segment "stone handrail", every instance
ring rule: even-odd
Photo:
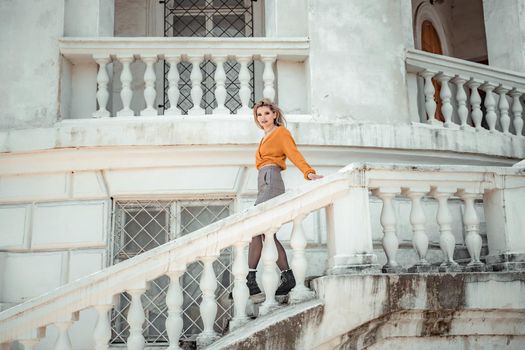
[[[525,78],[523,74],[455,58],[409,49],[406,53],[406,68],[408,73],[416,74],[424,79],[422,94],[425,100],[424,105],[425,120],[431,124],[443,125],[445,127],[467,129],[473,126],[477,131],[487,129],[491,132],[501,132],[507,135],[523,136],[523,122],[521,97],[525,92]],[[442,123],[438,120],[436,100],[438,96],[441,102],[441,111],[444,122]],[[480,90],[485,93],[484,100],[480,95]],[[482,102],[485,108],[484,112],[481,108]],[[440,91],[435,91],[438,86]]]
[[[164,110],[164,115],[178,115],[186,113],[177,107],[182,90],[178,87],[183,71],[191,71],[189,78],[191,82],[191,93],[183,98],[194,105],[186,112],[191,115],[203,115],[207,111],[201,107],[204,92],[201,86],[203,81],[202,64],[205,60],[211,60],[215,66],[213,78],[215,85],[214,95],[217,106],[213,110],[213,114],[229,114],[233,112],[225,105],[228,95],[238,95],[241,106],[236,110],[236,114],[250,114],[249,104],[252,93],[249,65],[255,60],[261,61],[264,66],[262,75],[255,78],[263,83],[262,96],[273,101],[276,93],[273,66],[276,60],[302,62],[308,57],[309,43],[308,38],[149,38],[60,38],[59,43],[60,53],[71,62],[78,64],[94,62],[98,65],[96,98],[98,105],[98,110],[92,114],[93,118],[111,117],[107,102],[111,99],[109,85],[111,80],[107,66],[113,62],[119,62],[122,66],[120,77],[121,90],[120,97],[122,108],[116,113],[116,117],[136,115],[131,106],[133,92],[131,84],[134,78],[130,64],[136,61],[142,61],[146,67],[143,77],[144,85],[143,95],[146,107],[138,113],[143,116],[159,115],[155,101],[158,94],[156,82],[160,77],[156,76],[155,66],[160,59],[169,64],[167,95],[170,107]],[[231,62],[237,62],[240,67],[235,80],[239,83],[239,88],[228,87],[228,75],[232,74]],[[178,68],[180,62],[187,64],[188,68]]]
[[[338,172],[224,219],[164,245],[57,289],[0,313],[0,345],[17,340],[29,349],[43,336],[44,327],[53,323],[60,330],[56,348],[67,349],[69,343],[68,328],[78,317],[78,312],[87,308],[95,308],[99,315],[94,335],[96,349],[106,349],[111,335],[108,313],[114,305],[114,297],[125,291],[132,296],[128,317],[131,332],[127,342],[130,349],[140,348],[143,343],[142,328],[145,314],[139,297],[145,292],[148,282],[162,275],[169,275],[171,282],[166,298],[168,309],[167,329],[172,348],[176,350],[182,327],[181,307],[182,297],[179,280],[187,264],[200,260],[205,264],[200,284],[202,293],[201,314],[205,328],[196,341],[204,346],[219,337],[212,328],[216,313],[215,289],[217,284],[212,264],[222,249],[233,246],[235,254],[233,267],[234,283],[234,316],[230,324],[230,330],[248,322],[246,311],[248,295],[245,279],[248,269],[244,250],[253,237],[263,233],[266,237],[262,257],[264,268],[262,281],[266,297],[259,314],[269,313],[276,306],[275,293],[278,284],[276,269],[277,251],[272,237],[284,223],[293,222],[291,244],[293,251],[292,267],[298,283],[290,295],[290,301],[295,302],[311,298],[313,293],[304,284],[307,263],[304,253],[306,240],[301,228],[303,219],[313,211],[326,207],[328,231],[329,271],[335,273],[358,269],[362,270],[376,267],[373,251],[369,211],[369,191],[383,200],[381,219],[384,233],[383,246],[389,260],[382,270],[389,272],[403,269],[396,261],[397,241],[392,198],[402,194],[412,200],[411,222],[414,232],[414,245],[420,259],[413,271],[429,271],[429,265],[425,258],[428,240],[424,231],[425,218],[421,214],[420,200],[424,195],[437,199],[439,206],[437,218],[441,234],[441,246],[446,260],[439,268],[444,271],[456,271],[462,268],[453,260],[454,240],[450,227],[450,216],[447,201],[452,195],[461,198],[465,204],[464,218],[467,234],[466,241],[471,257],[467,270],[484,270],[486,265],[480,261],[481,240],[479,233],[479,222],[473,207],[474,198],[484,197],[490,253],[496,255],[525,250],[518,239],[522,223],[512,199],[525,194],[525,169],[487,167],[379,165],[351,164]]]

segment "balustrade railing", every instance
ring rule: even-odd
[[[428,123],[441,125],[446,128],[458,128],[462,129],[483,130],[511,135],[523,136],[523,106],[522,97],[525,93],[525,75],[459,59],[429,53],[417,50],[408,50],[406,54],[406,62],[407,72],[417,75],[422,78],[420,86],[422,99],[421,110],[421,120]],[[441,105],[441,113],[438,113],[437,102]]]
[[[165,299],[168,310],[166,329],[170,343],[168,349],[179,349],[178,341],[182,330],[182,295],[180,279],[188,264],[200,260],[205,267],[200,281],[202,296],[200,308],[204,329],[197,339],[198,344],[207,345],[219,336],[212,327],[218,310],[215,292],[217,283],[212,264],[222,249],[233,246],[235,255],[233,264],[234,286],[233,291],[234,315],[229,328],[233,329],[247,322],[246,306],[248,302],[246,246],[255,235],[266,235],[262,256],[263,271],[262,284],[267,298],[260,308],[260,314],[268,313],[276,307],[275,292],[278,283],[277,254],[273,236],[283,224],[293,222],[291,242],[294,268],[297,285],[290,293],[290,301],[297,302],[311,298],[314,293],[305,286],[305,273],[308,263],[304,255],[306,242],[301,223],[310,212],[326,207],[328,236],[329,270],[333,273],[376,267],[372,245],[371,220],[369,213],[369,197],[373,194],[382,200],[381,224],[383,228],[383,247],[388,259],[383,271],[394,272],[403,270],[396,258],[399,245],[396,230],[397,219],[392,200],[398,196],[406,196],[412,203],[410,219],[413,230],[413,244],[418,256],[416,265],[409,268],[413,271],[429,271],[430,265],[426,258],[429,239],[425,230],[426,222],[434,219],[425,217],[421,205],[422,197],[432,197],[438,201],[438,211],[435,219],[440,228],[440,245],[444,257],[440,271],[485,270],[485,263],[480,259],[481,239],[479,232],[479,220],[474,209],[474,199],[483,198],[488,231],[489,251],[493,255],[520,250],[505,245],[514,243],[523,234],[517,204],[506,198],[516,198],[525,192],[525,176],[521,168],[472,167],[422,167],[352,164],[336,173],[214,223],[199,230],[34,299],[0,313],[0,343],[7,347],[16,340],[29,350],[43,336],[45,327],[58,327],[59,333],[55,348],[71,349],[68,333],[69,326],[78,319],[79,311],[93,307],[99,315],[93,334],[96,350],[107,349],[111,334],[109,316],[116,295],[125,291],[132,296],[127,316],[130,329],[127,345],[129,349],[144,349],[145,340],[142,331],[145,315],[140,296],[145,292],[148,282],[166,274],[171,282]],[[455,238],[452,233],[449,200],[454,197],[464,202],[463,218],[466,234],[466,242],[471,260],[465,268],[454,261]]]
[[[179,82],[181,77],[181,62],[191,66],[189,79],[191,83],[191,89],[188,98],[193,106],[186,112],[190,115],[201,115],[207,113],[203,107],[203,61],[213,61],[214,71],[212,81],[206,83],[214,86],[213,92],[216,104],[212,114],[229,114],[233,112],[225,106],[228,95],[235,95],[241,103],[235,114],[250,114],[250,99],[256,87],[252,86],[249,65],[255,61],[261,62],[262,71],[255,69],[255,80],[260,86],[260,96],[273,100],[276,96],[276,85],[274,69],[276,60],[287,60],[302,62],[308,57],[309,47],[307,39],[234,38],[62,38],[60,41],[60,53],[74,65],[87,64],[95,61],[98,68],[96,78],[96,92],[97,110],[91,115],[95,118],[103,118],[113,116],[120,117],[138,115],[144,116],[159,115],[159,110],[156,104],[158,95],[164,93],[163,84],[156,83],[165,77],[156,73],[162,70],[155,66],[165,61],[169,67],[166,90],[169,107],[164,110],[164,115],[176,115],[185,114],[178,106],[181,94]],[[112,116],[108,105],[112,96],[111,85],[121,85],[120,92],[114,104],[123,107]],[[227,76],[225,69],[226,63],[240,65],[234,84],[226,86]],[[130,65],[140,61],[145,68],[141,77],[136,70],[134,76]],[[131,106],[133,98],[143,101],[144,108],[135,112]],[[113,63],[119,63],[121,67],[120,75],[114,77],[109,66]],[[136,87],[142,80],[143,86],[142,91],[132,91],[132,80]],[[81,99],[72,91],[73,101]],[[115,83],[112,79],[119,79]]]

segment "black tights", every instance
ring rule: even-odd
[[[263,246],[264,235],[259,235],[252,238],[252,240],[249,245],[248,260],[248,264],[250,269],[256,269],[258,264],[261,257],[262,250]],[[284,248],[275,235],[274,234],[274,239],[277,249],[278,253],[278,257],[277,264],[280,270],[283,271],[288,270],[289,268],[286,252]]]

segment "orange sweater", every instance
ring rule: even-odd
[[[256,166],[258,170],[265,165],[272,164],[278,165],[282,170],[286,170],[286,158],[288,158],[303,172],[305,179],[309,180],[307,175],[316,171],[306,162],[304,158],[298,150],[294,140],[289,131],[285,127],[281,126],[273,130],[267,138],[261,141],[256,153]]]

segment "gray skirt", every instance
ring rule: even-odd
[[[285,189],[283,181],[281,175],[281,168],[276,165],[274,166],[267,166],[260,169],[258,173],[258,193],[257,198],[254,205],[259,204],[277,196],[284,193]]]

